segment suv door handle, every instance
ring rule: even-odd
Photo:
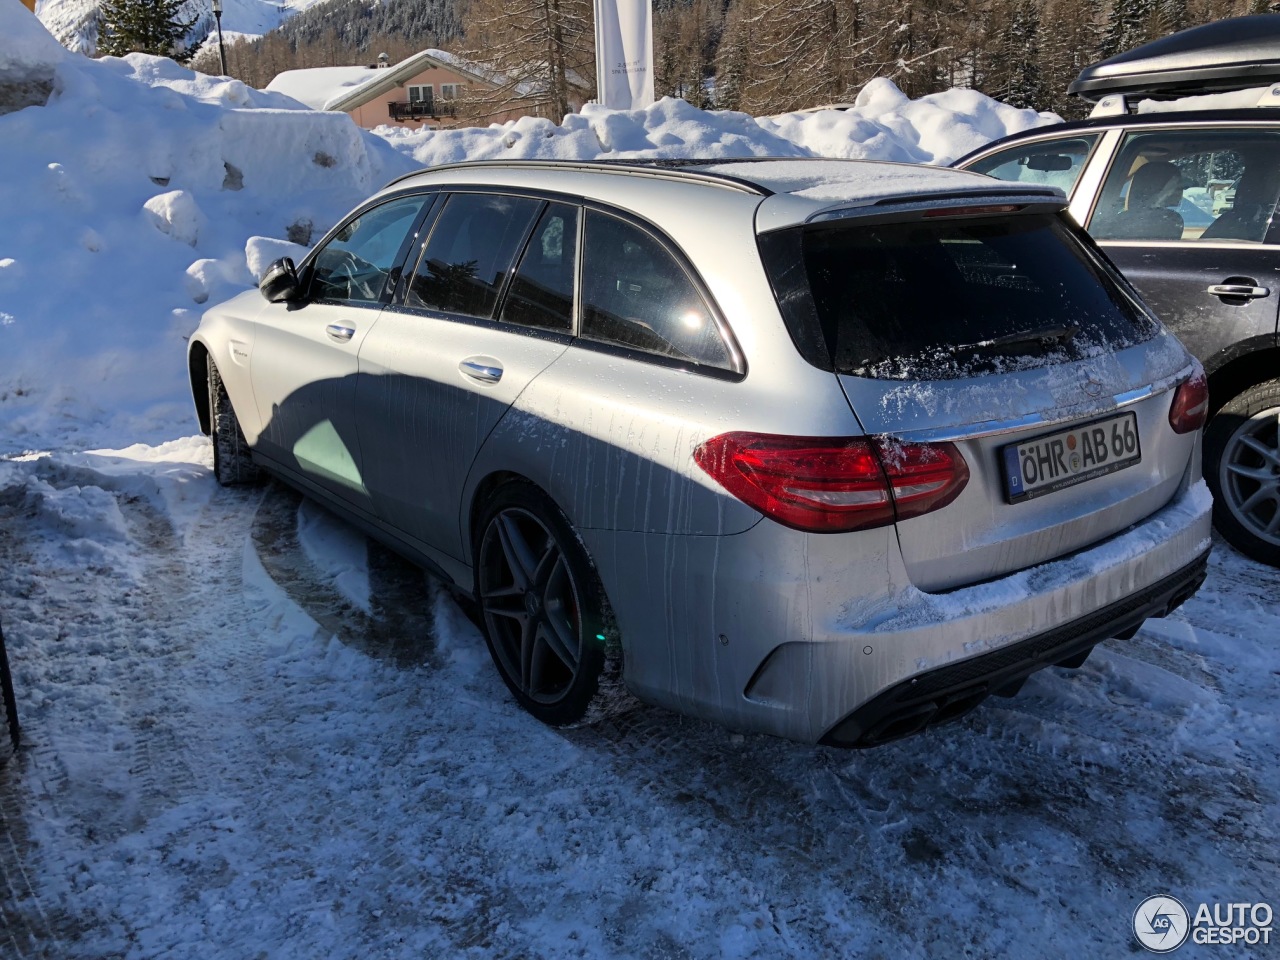
[[[355,328],[342,323],[333,323],[326,326],[326,332],[329,338],[337,342],[344,343],[350,341],[353,337],[355,332]]]
[[[1221,284],[1211,285],[1206,289],[1209,294],[1220,297],[1237,298],[1249,300],[1267,297],[1270,293],[1270,289],[1265,287],[1241,284]]]
[[[501,378],[504,371],[500,362],[494,358],[482,356],[475,356],[462,360],[459,364],[459,370],[465,375],[475,380],[487,383],[497,383]]]

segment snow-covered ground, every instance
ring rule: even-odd
[[[1275,900],[1278,852],[1275,696],[1280,655],[1275,573],[1217,545],[1207,586],[1169,620],[1149,622],[1132,641],[1103,644],[1081,671],[1049,670],[1032,678],[1016,699],[990,701],[961,723],[871,752],[845,752],[743,736],[642,705],[599,726],[559,732],[540,725],[512,703],[463,611],[414,570],[283,488],[221,490],[209,479],[207,446],[190,438],[156,448],[89,452],[0,464],[0,607],[15,666],[29,745],[0,774],[0,954],[6,957],[545,958],[1121,957],[1130,953],[1129,917],[1140,899],[1165,892],[1190,902]],[[1186,946],[1182,956],[1269,957],[1275,952]]]
[[[13,77],[53,78],[50,103],[0,115],[0,616],[13,663],[27,745],[0,768],[0,958],[639,957],[1110,957],[1131,953],[1131,910],[1144,896],[1168,892],[1188,902],[1276,900],[1280,637],[1276,573],[1217,545],[1206,587],[1171,619],[1151,622],[1130,642],[1105,644],[1080,671],[1037,674],[1016,699],[991,701],[958,725],[871,752],[849,753],[743,736],[638,704],[596,727],[555,732],[512,705],[464,611],[414,569],[279,486],[223,491],[211,481],[208,441],[193,434],[183,346],[204,305],[251,286],[265,261],[315,239],[386,179],[418,165],[474,157],[829,155],[942,163],[993,137],[1051,120],[960,89],[910,102],[885,80],[864,89],[856,110],[762,118],[704,112],[670,99],[638,113],[590,110],[559,125],[533,119],[483,130],[366,135],[344,118],[143,56],[93,62],[55,48],[15,0],[0,0],[0,104]],[[1247,956],[1247,951],[1186,946],[1182,956]]]

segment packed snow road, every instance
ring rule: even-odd
[[[844,752],[731,733],[638,704],[595,727],[558,731],[541,726],[512,704],[476,631],[456,604],[417,571],[279,485],[222,491],[209,479],[206,442],[195,438],[158,447],[0,462],[0,612],[14,667],[27,744],[0,769],[0,956],[17,958],[728,957],[1121,957],[1136,951],[1129,922],[1139,900],[1163,892],[1191,902],[1276,900],[1280,651],[1276,574],[1217,544],[1207,585],[1170,620],[1150,622],[1132,641],[1107,643],[1080,671],[1044,671],[1013,700],[993,700],[954,726],[869,752]],[[1187,946],[1182,956],[1272,956],[1278,949]]]

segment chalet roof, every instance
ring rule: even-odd
[[[347,66],[308,68],[281,72],[267,85],[266,90],[288,95],[314,109],[330,111],[350,111],[401,86],[427,69],[441,67],[453,70],[475,82],[492,83],[479,66],[445,51],[428,48],[384,69],[373,66]]]

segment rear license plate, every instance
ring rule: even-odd
[[[1141,454],[1135,413],[1126,413],[1046,435],[1029,441],[1005,446],[1001,450],[1007,501],[1014,503],[1051,493],[1122,469],[1140,461]]]

